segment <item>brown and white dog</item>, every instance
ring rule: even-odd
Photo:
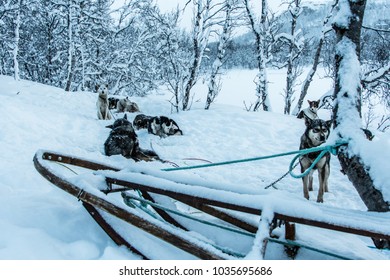
[[[97,113],[98,119],[103,120],[109,120],[111,119],[111,115],[109,110],[108,93],[108,85],[96,85],[96,87],[95,88],[98,94],[98,99],[96,104],[97,106]]]
[[[332,121],[325,121],[320,119],[316,119],[312,120],[308,118],[305,118],[306,129],[304,133],[301,137],[300,150],[305,149],[316,147],[326,142],[329,135]],[[303,182],[303,191],[305,199],[309,199],[309,191],[313,191],[313,174],[316,169],[318,171],[319,189],[317,198],[317,202],[323,202],[323,198],[324,192],[328,192],[328,180],[330,173],[330,154],[328,153],[323,156],[310,172],[306,176],[302,178]],[[300,159],[301,172],[304,173],[312,164],[321,152],[314,152],[307,154],[303,155]]]
[[[297,116],[297,118],[301,119],[303,118],[307,119],[306,118],[312,119],[310,120],[318,119],[317,110],[318,112],[320,100],[314,101],[312,101],[308,100],[309,105],[310,106],[306,108],[300,111],[300,112]]]
[[[129,113],[135,112],[139,112],[140,110],[137,104],[136,103],[129,100],[127,96],[126,98],[119,100],[117,104],[117,111],[118,113],[125,112],[131,112]]]

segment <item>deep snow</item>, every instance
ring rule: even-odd
[[[158,174],[160,169],[171,165],[158,163],[133,162],[120,156],[104,157],[103,143],[110,132],[105,126],[113,122],[98,120],[96,114],[96,94],[89,92],[66,93],[61,89],[26,81],[15,82],[11,77],[0,76],[0,113],[0,150],[2,159],[0,165],[0,259],[137,259],[138,257],[115,245],[93,221],[75,198],[53,186],[38,174],[32,163],[33,156],[40,149],[57,151],[101,162],[122,168],[145,170]],[[137,132],[142,148],[152,148],[163,158],[182,166],[204,163],[194,158],[215,162],[269,155],[298,149],[300,137],[304,130],[304,122],[294,117],[281,114],[283,106],[281,95],[284,83],[284,75],[279,71],[269,71],[271,100],[274,113],[244,111],[243,101],[249,102],[254,100],[254,71],[236,70],[225,74],[222,91],[209,111],[202,110],[206,95],[205,84],[200,83],[195,89],[194,103],[190,111],[172,114],[169,102],[170,94],[163,91],[143,98],[132,98],[146,115],[168,115],[178,123],[185,135],[160,139],[142,130]],[[292,202],[288,207],[307,205],[308,209],[316,208],[317,184],[308,202],[303,199],[301,181],[288,176],[276,185],[277,189],[265,187],[286,172],[292,156],[275,159],[185,171],[169,175],[199,185],[216,184],[243,194],[274,193]],[[371,239],[298,226],[297,238],[311,245],[359,259],[390,259],[390,254],[386,251],[373,250]],[[390,156],[390,134],[376,131],[374,140],[355,144],[367,159],[376,182],[383,188],[385,196],[390,198],[389,191],[388,156]],[[330,191],[324,195],[324,205],[351,210],[366,210],[356,191],[345,176],[341,174],[337,159],[333,156],[331,162]],[[142,250],[148,253],[150,257],[160,259],[176,259],[191,258],[186,254],[165,245],[129,226],[124,227],[121,222],[122,231],[130,232]],[[309,94],[309,99],[317,98],[331,88],[330,81],[317,77]],[[256,258],[256,242],[249,238],[239,242],[239,250],[251,258]],[[269,246],[267,258],[284,258],[282,250],[276,246]],[[303,250],[297,256],[301,259],[325,258],[324,256]],[[207,237],[219,239],[223,245],[231,243],[228,236],[221,234]],[[322,110],[319,115],[325,119],[329,117],[329,112]],[[127,114],[131,120],[136,114]]]

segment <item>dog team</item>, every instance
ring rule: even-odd
[[[148,133],[163,137],[175,135],[184,135],[174,120],[164,116],[149,116],[142,114],[138,114],[131,124],[126,115],[122,118],[117,120],[111,125],[107,126],[111,131],[104,145],[106,155],[110,156],[119,154],[127,158],[131,158],[137,161],[142,160],[148,161],[155,160],[161,160],[157,154],[153,151],[147,150],[140,148],[137,136],[134,130],[147,129]],[[329,136],[332,123],[332,120],[325,121],[319,118],[317,113],[320,106],[320,100],[314,101],[308,101],[309,106],[301,111],[296,117],[304,120],[306,128],[300,139],[299,150],[317,147],[325,143]],[[127,96],[125,99],[108,98],[108,85],[102,85],[95,87],[98,94],[97,108],[98,112],[98,118],[104,120],[111,120],[110,110],[117,109],[117,113],[130,112],[140,112],[139,108],[136,103],[130,101]],[[320,159],[306,176],[302,178],[304,198],[309,199],[309,191],[313,191],[313,175],[314,171],[318,171],[318,178],[319,188],[317,198],[317,202],[323,202],[324,193],[329,191],[328,185],[328,181],[330,173],[330,161],[331,155],[328,153]],[[299,161],[302,174],[311,166],[321,152],[314,152],[301,156]],[[368,129],[362,129],[368,139],[372,141],[373,135]]]
[[[104,148],[106,156],[121,155],[127,158],[131,158],[136,161],[143,160],[145,161],[158,160],[162,161],[157,154],[153,151],[143,149],[140,147],[137,135],[134,130],[147,129],[148,133],[156,135],[160,137],[164,137],[183,134],[177,123],[173,120],[164,116],[147,116],[143,114],[137,114],[132,124],[127,118],[126,113],[123,118],[118,119],[111,125],[105,126],[111,129],[110,133],[104,144]],[[113,115],[112,116],[111,110],[116,109],[116,113],[124,113],[128,112],[132,113],[137,112],[141,112],[137,104],[130,101],[128,97],[121,99],[112,97],[108,97],[108,85],[96,85],[96,92],[98,93],[97,106],[97,115],[99,120],[111,120]]]

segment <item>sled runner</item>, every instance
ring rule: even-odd
[[[153,258],[153,254],[147,245],[137,241],[129,228],[148,233],[157,244],[178,250],[181,258],[196,259],[228,259],[245,258],[249,251],[258,250],[258,258],[266,258],[267,247],[271,244],[284,247],[292,256],[297,247],[308,249],[332,258],[358,258],[341,256],[339,252],[330,252],[305,244],[304,240],[296,241],[295,224],[314,227],[378,239],[390,240],[390,213],[379,213],[345,210],[301,201],[297,202],[282,196],[247,194],[224,190],[218,185],[209,184],[207,187],[188,183],[183,179],[173,179],[162,171],[153,173],[125,170],[79,158],[47,151],[38,151],[34,157],[34,165],[38,172],[53,184],[77,198],[99,225],[116,244],[126,247],[143,259]],[[63,166],[77,170],[76,174],[65,176]],[[281,225],[285,232],[281,234],[273,230]]]

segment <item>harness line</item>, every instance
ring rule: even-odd
[[[291,155],[297,154],[296,155],[291,162],[289,168],[289,172],[292,177],[297,178],[301,178],[306,176],[315,166],[321,159],[325,154],[330,153],[336,156],[337,152],[337,148],[348,143],[345,141],[339,141],[334,144],[316,147],[288,152],[259,157],[249,158],[237,160],[227,161],[190,166],[170,168],[165,168],[160,170],[169,172],[174,171],[194,169],[205,168],[217,166],[233,164],[261,160],[279,157]],[[316,152],[320,152],[312,164],[304,173],[300,174],[295,174],[291,172],[294,167],[295,161],[304,155],[309,154]]]

